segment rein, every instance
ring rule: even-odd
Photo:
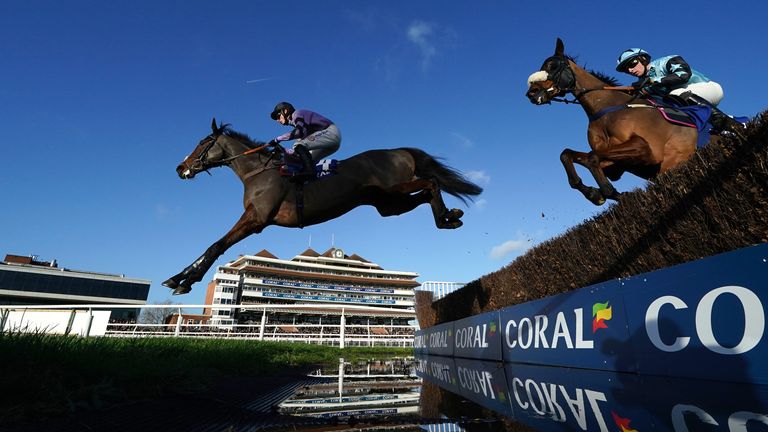
[[[227,164],[236,159],[243,156],[255,153],[267,147],[269,147],[269,144],[264,144],[262,145],[245,151],[237,155],[232,156],[221,160],[216,163]]]
[[[604,87],[577,90],[576,87],[571,87],[560,91],[568,93],[574,93],[574,100],[569,100],[564,97],[562,98],[552,98],[551,100],[568,104],[582,104],[579,100],[581,97],[588,93],[595,91],[605,90],[610,91],[632,91],[636,89],[630,86],[604,86]],[[628,103],[629,103],[635,100],[639,96],[638,92]]]

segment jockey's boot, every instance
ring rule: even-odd
[[[681,99],[690,105],[706,106],[711,109],[711,116],[709,120],[715,130],[714,132],[720,132],[729,131],[740,136],[744,126],[740,123],[721,111],[717,107],[710,103],[705,99],[689,91],[679,94]]]
[[[290,180],[295,183],[302,183],[314,177],[315,175],[314,163],[311,155],[309,151],[306,146],[302,145],[297,145],[294,149],[295,154],[302,160],[303,170],[300,172],[295,174]]]

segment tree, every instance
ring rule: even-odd
[[[164,324],[167,317],[178,313],[178,308],[169,307],[167,308],[143,308],[139,319],[139,323],[146,324]],[[171,306],[178,303],[171,302],[170,300],[166,300],[160,303],[153,303],[153,305],[164,305]]]

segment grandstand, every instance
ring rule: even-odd
[[[347,344],[386,345],[411,345],[414,332],[412,323],[415,318],[414,303],[414,289],[420,285],[415,279],[419,275],[414,272],[384,270],[378,265],[355,254],[348,255],[338,248],[331,248],[321,254],[310,248],[289,260],[280,259],[265,249],[254,255],[244,255],[231,262],[218,267],[213,280],[208,285],[205,314],[211,316],[210,325],[239,332],[259,332],[259,340],[286,340],[310,342],[348,340]],[[231,305],[242,306],[235,309]]]

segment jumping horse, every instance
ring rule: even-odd
[[[278,145],[273,151],[265,143],[257,142],[225,125],[217,126],[214,118],[211,125],[212,133],[202,139],[190,155],[179,164],[176,170],[181,179],[193,179],[196,174],[214,167],[229,166],[244,184],[244,213],[227,234],[213,244],[196,260],[181,272],[163,282],[164,286],[173,289],[175,295],[188,293],[194,283],[200,281],[216,259],[232,246],[250,235],[259,233],[268,226],[299,227],[321,223],[336,218],[361,205],[372,205],[383,216],[401,215],[425,203],[430,204],[437,228],[454,229],[462,226],[463,210],[446,208],[441,192],[451,194],[464,202],[481,193],[483,189],[469,181],[459,172],[443,164],[422,150],[411,148],[367,151],[339,162],[336,174],[301,185],[303,189],[301,205],[297,206],[297,186],[280,174],[279,169],[284,163],[285,154]]]
[[[555,101],[580,103],[590,120],[587,135],[591,151],[587,153],[575,151],[567,148],[561,152],[560,159],[565,169],[571,187],[578,190],[590,201],[596,205],[602,205],[606,199],[618,200],[620,194],[609,181],[617,180],[626,172],[648,180],[687,161],[695,152],[698,131],[694,128],[670,124],[650,104],[628,104],[637,98],[624,91],[629,88],[606,86],[607,82],[580,67],[570,58],[565,55],[563,42],[558,38],[554,55],[545,60],[540,70],[529,77],[526,95],[533,104],[540,105]],[[576,171],[574,163],[584,166],[592,174],[599,188],[585,186]],[[555,99],[571,93],[575,101]],[[711,142],[720,138],[712,135]]]

